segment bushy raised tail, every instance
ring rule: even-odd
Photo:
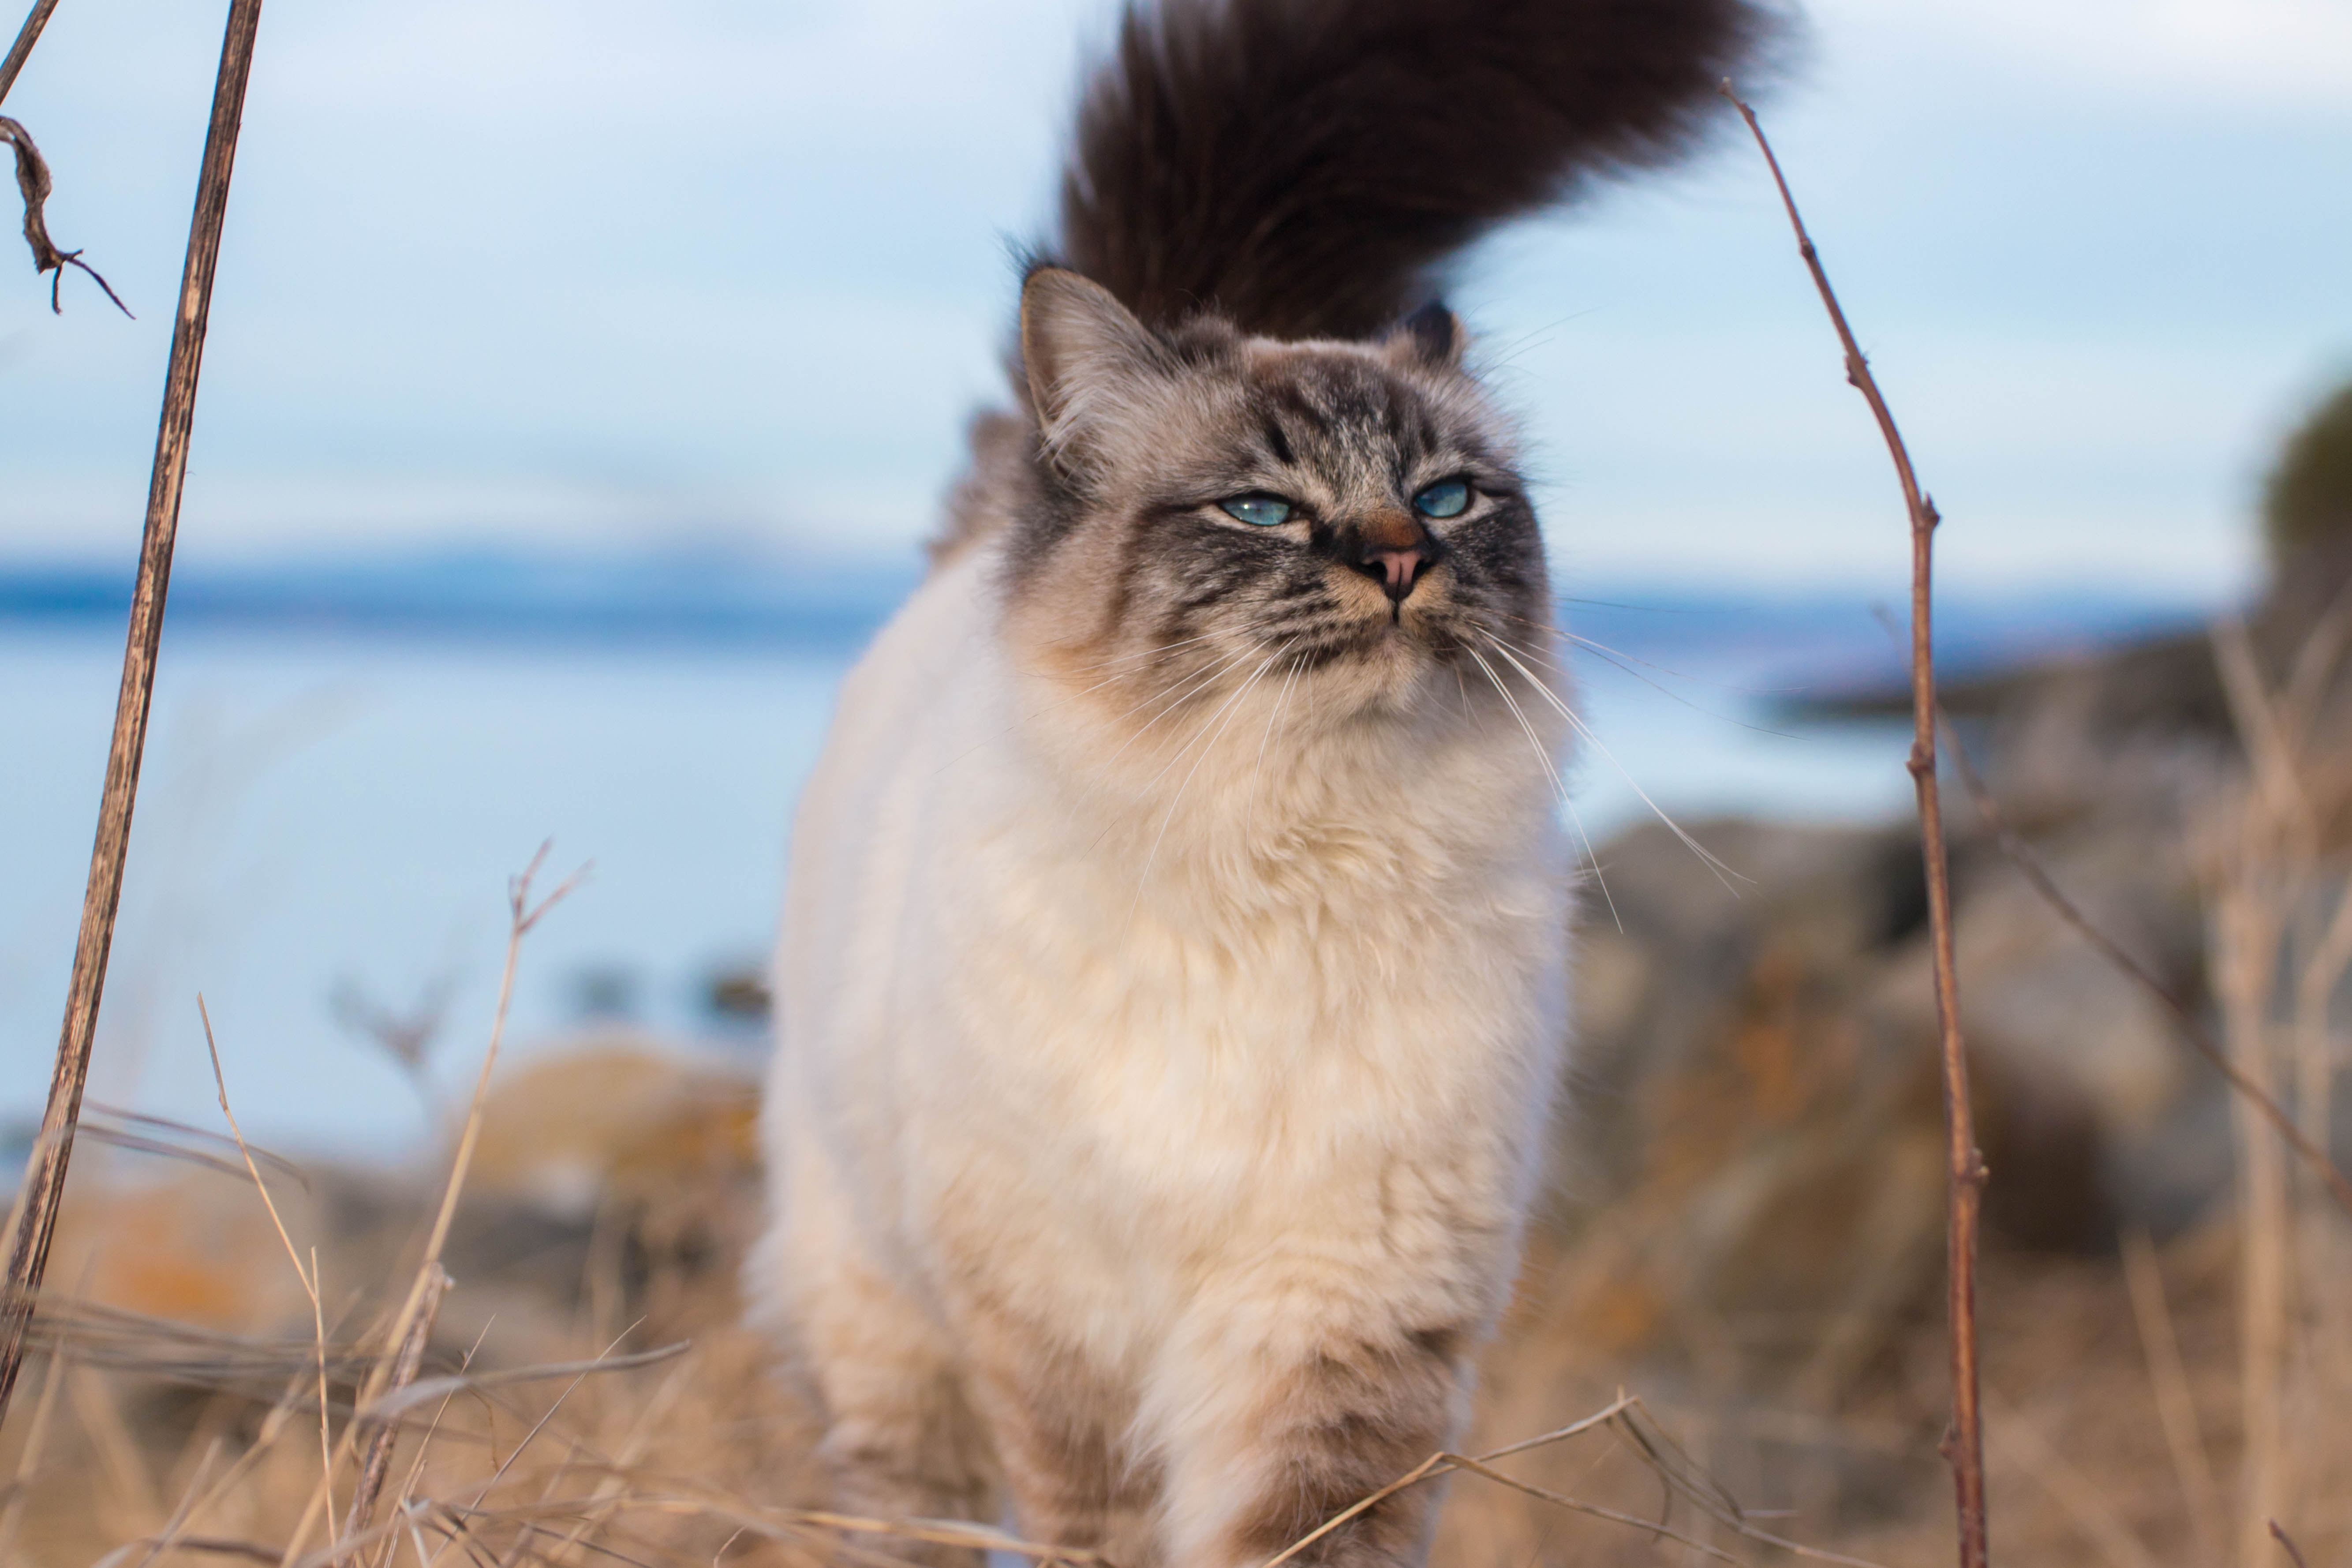
[[[1570,197],[1593,176],[1661,163],[1687,147],[1717,80],[1751,64],[1769,28],[1768,15],[1748,0],[1161,0],[1128,10],[1114,51],[1087,85],[1063,190],[1059,260],[1107,287],[1147,321],[1161,325],[1212,306],[1250,331],[1284,338],[1369,336],[1433,297],[1444,262],[1496,225]]]

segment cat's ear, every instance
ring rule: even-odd
[[[1392,355],[1433,370],[1459,370],[1467,346],[1467,336],[1458,317],[1441,300],[1433,300],[1410,315],[1390,331],[1383,342]]]
[[[1166,346],[1108,290],[1078,274],[1058,268],[1038,267],[1024,279],[1020,316],[1021,356],[1032,402],[1047,450],[1060,461],[1084,463],[1103,435],[1154,392],[1175,367]]]

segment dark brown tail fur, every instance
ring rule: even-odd
[[[1717,80],[1752,62],[1769,27],[1767,16],[1748,0],[1164,0],[1128,10],[1113,57],[1098,68],[1086,91],[1062,197],[1061,261],[1103,284],[1148,321],[1162,325],[1212,305],[1246,330],[1276,337],[1363,337],[1382,329],[1434,295],[1441,264],[1496,225],[1571,196],[1594,175],[1664,162],[1688,145]]]

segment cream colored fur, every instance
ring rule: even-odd
[[[750,1282],[824,1406],[848,1507],[994,1518],[1003,1482],[1024,1530],[1106,1550],[1124,1567],[1217,1568],[1262,1559],[1299,1515],[1345,1502],[1454,1435],[1474,1350],[1504,1303],[1563,1047],[1570,876],[1547,770],[1519,722],[1428,658],[1294,674],[1246,654],[1205,695],[1154,720],[1120,673],[1075,663],[1045,610],[1004,606],[1001,533],[961,549],[914,595],[846,681],[829,745],[800,807],[777,975],[780,1038],[764,1115],[774,1219]],[[1425,1550],[1427,1514],[1413,1503],[1377,1555],[1403,1562]],[[1517,699],[1545,749],[1559,737],[1523,682]]]

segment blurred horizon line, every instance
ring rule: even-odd
[[[174,572],[167,625],[175,630],[289,638],[354,637],[443,645],[559,646],[614,651],[844,648],[871,637],[922,577],[919,562],[803,555],[691,542],[656,549],[537,548],[510,545],[307,552],[184,564]],[[1555,583],[1560,611],[1597,661],[1756,671],[1841,688],[1871,687],[1900,674],[1903,650],[1888,627],[1908,614],[1904,584],[1747,583],[1598,573]],[[1960,583],[1938,591],[1938,662],[1954,677],[2099,649],[2199,625],[2229,603],[2146,584],[1988,586]],[[125,624],[134,564],[71,557],[0,559],[0,633],[107,634]]]

